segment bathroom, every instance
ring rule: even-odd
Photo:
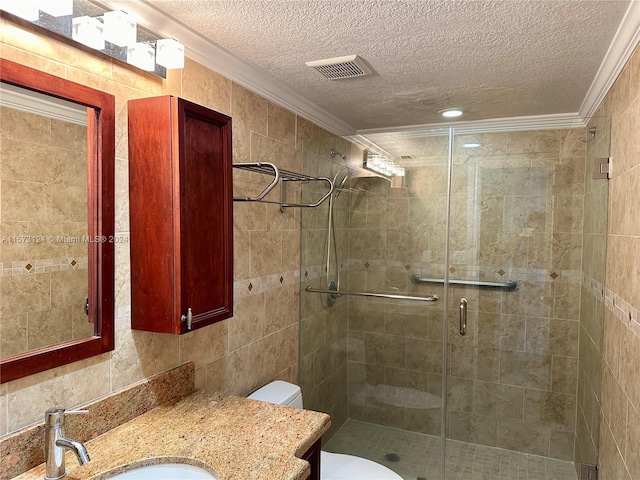
[[[195,362],[195,387],[242,397],[275,378],[303,385],[306,407],[326,407],[333,417],[330,444],[345,419],[375,425],[361,398],[325,399],[313,396],[313,376],[326,377],[329,362],[320,362],[310,376],[306,348],[312,311],[338,320],[348,306],[359,313],[344,336],[349,350],[331,372],[344,376],[334,380],[345,391],[363,386],[356,382],[367,364],[357,358],[359,341],[387,341],[375,336],[375,309],[392,309],[394,305],[341,297],[332,308],[324,304],[325,296],[300,291],[308,285],[325,289],[322,271],[325,254],[327,203],[317,209],[280,208],[259,202],[233,203],[234,279],[233,317],[182,336],[131,330],[131,296],[127,100],[171,94],[233,117],[233,162],[271,162],[284,169],[333,177],[341,167],[341,159],[329,155],[332,148],[352,159],[363,153],[361,148],[225,76],[186,55],[184,70],[169,70],[164,80],[59,40],[6,16],[1,16],[1,57],[115,95],[115,235],[123,240],[115,244],[115,350],[0,385],[0,435],[5,438],[42,420],[44,411],[52,406],[78,407],[188,362]],[[564,160],[588,155],[588,148],[606,137],[613,166],[606,207],[606,277],[601,279],[605,294],[599,299],[603,312],[602,347],[588,356],[602,372],[599,403],[580,396],[580,377],[576,373],[571,407],[583,413],[582,417],[562,416],[571,428],[557,428],[554,445],[549,425],[542,425],[547,439],[546,450],[535,449],[530,453],[574,462],[573,436],[595,445],[600,480],[640,479],[640,385],[635,369],[640,361],[639,289],[633,286],[640,278],[640,216],[633,204],[638,183],[640,112],[640,52],[636,50],[613,83],[604,91],[592,125],[569,129],[474,134],[454,131],[451,220],[459,231],[473,220],[459,199],[471,197],[456,180],[474,164],[473,154],[462,154],[458,138],[489,137],[505,146],[519,143],[567,148],[572,154],[560,156],[543,165],[545,178],[555,174],[557,186],[579,185],[585,170],[573,171]],[[412,285],[409,275],[436,276],[447,272],[427,270],[427,263],[444,264],[445,232],[437,233],[440,248],[416,259],[422,271],[406,270],[399,252],[396,256],[374,244],[346,244],[345,229],[372,230],[369,224],[390,220],[375,210],[385,196],[402,203],[402,191],[413,188],[360,178],[348,178],[344,191],[335,200],[337,249],[343,264],[341,289],[374,291],[391,286],[409,295],[445,294],[443,286]],[[563,192],[564,206],[585,216],[578,225],[557,208],[535,225],[510,225],[513,229],[565,222],[557,232],[581,243],[559,268],[575,273],[558,279],[565,291],[555,299],[566,314],[541,316],[570,324],[572,345],[560,348],[582,349],[583,330],[577,331],[584,318],[578,307],[581,289],[580,263],[601,250],[586,253],[581,232],[589,211],[577,205],[589,190],[582,184],[582,190]],[[421,220],[432,225],[444,221],[449,131],[434,128],[428,140],[432,154],[428,168],[439,171],[437,180],[421,177],[419,166],[409,179],[419,183],[431,205],[438,205],[438,218]],[[448,293],[449,309],[457,313],[459,296],[470,300],[470,325],[487,310],[478,312],[477,301],[486,290],[451,288]],[[434,410],[414,420],[417,435],[440,436],[441,414]],[[538,285],[520,285],[518,295],[548,296],[548,280]],[[497,445],[497,439],[466,437],[462,420],[452,440]],[[464,410],[466,379],[462,374],[448,384],[462,394],[454,411]],[[234,175],[234,191],[254,188],[252,176]],[[422,315],[422,305],[407,304],[402,307],[408,323]],[[441,398],[441,390],[429,389],[429,381],[439,381],[437,357],[426,377],[428,391]],[[526,254],[514,248],[505,270],[529,266],[518,263]],[[465,261],[452,247],[450,279]],[[558,355],[569,360],[559,371],[577,370],[577,354]],[[437,307],[429,304],[427,317],[437,331]],[[532,201],[551,201],[555,191],[533,194]],[[305,266],[317,266],[312,282],[305,280]],[[579,141],[590,140],[589,126],[599,127],[592,144]],[[451,334],[451,352],[460,344],[455,330]],[[588,439],[595,423],[600,425],[598,438]],[[493,305],[511,302],[506,291]],[[406,344],[417,336],[392,335]],[[438,343],[438,335],[418,339]],[[513,315],[534,316],[515,308]],[[527,164],[530,176],[537,165]],[[379,133],[379,144],[388,141]],[[478,203],[477,212],[487,212]],[[481,257],[492,252],[475,252]]]

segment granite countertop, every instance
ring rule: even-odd
[[[310,473],[309,463],[299,459],[330,426],[330,418],[327,414],[275,405],[240,397],[227,396],[209,392],[199,391],[170,406],[159,406],[85,443],[92,461],[81,467],[72,451],[66,454],[67,480],[101,480],[127,470],[126,465],[135,466],[174,462],[187,463],[205,468],[218,476],[219,480],[234,479],[238,480],[259,479],[269,480],[306,479]],[[22,480],[44,478],[45,468],[44,463],[15,478]]]

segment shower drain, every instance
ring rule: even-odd
[[[401,458],[398,454],[394,453],[389,453],[384,456],[385,460],[389,461],[390,462],[399,462]]]

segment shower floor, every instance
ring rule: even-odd
[[[440,472],[441,458],[441,439],[437,437],[363,422],[349,419],[324,446],[325,450],[332,452],[350,454],[370,459],[386,466],[393,470],[406,480],[441,480]],[[452,440],[447,440],[447,453],[446,480],[577,480],[573,464],[569,462],[492,447],[478,445]],[[398,454],[400,458],[398,462],[387,461],[384,456],[390,453]]]

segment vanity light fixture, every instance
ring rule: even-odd
[[[72,39],[89,47],[96,50],[103,50],[105,47],[104,26],[100,19],[88,16],[80,16],[72,19]]]
[[[465,148],[477,148],[481,146],[481,144],[480,143],[476,143],[468,142],[470,143],[466,143],[462,144],[462,147]]]
[[[147,71],[153,71],[155,68],[155,49],[153,45],[145,42],[138,42],[127,48],[127,63]]]
[[[126,47],[133,46],[137,41],[137,23],[134,16],[123,11],[110,11],[104,13],[104,34],[105,40],[120,47]]]
[[[179,42],[173,39],[158,39],[156,43],[156,56],[155,60],[157,64],[161,65],[168,69],[184,69],[185,46]]]
[[[458,108],[450,108],[438,111],[438,113],[444,117],[449,118],[453,118],[461,116],[463,114],[463,110]]]
[[[405,176],[405,169],[383,156],[376,153],[367,152],[364,164],[364,168],[384,176],[387,177],[391,177],[396,176],[401,177]]]
[[[16,1],[8,2],[6,1],[2,3],[2,9],[9,13],[31,22],[39,21],[39,10],[37,6],[34,2],[24,1]]]
[[[28,21],[56,36],[61,36],[75,41],[104,54],[166,79],[166,69],[184,69],[184,45],[172,38],[164,38],[137,24],[137,19],[133,14],[123,11],[108,11],[100,4],[91,0],[0,0],[0,9],[10,14]]]

